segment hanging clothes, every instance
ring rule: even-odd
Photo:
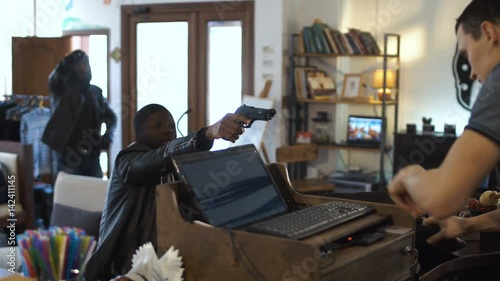
[[[43,107],[39,107],[21,115],[20,134],[20,139],[22,144],[31,144],[33,148],[33,162],[34,178],[38,179],[40,175],[50,175],[52,171],[52,164],[51,149],[46,144],[41,141],[42,136],[51,114],[50,109]]]

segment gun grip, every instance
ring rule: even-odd
[[[251,122],[247,124],[243,122],[240,122],[240,125],[244,128],[250,128],[253,123],[255,120],[251,119],[253,120],[249,121]]]

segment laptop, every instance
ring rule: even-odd
[[[381,143],[382,130],[383,124],[383,118],[375,116],[349,115],[348,118],[347,130],[346,145],[350,146],[367,147],[379,147]]]
[[[269,173],[256,148],[252,143],[247,145],[237,146],[217,151],[209,151],[173,156],[172,160],[178,172],[179,176],[188,186],[190,193],[194,196],[196,207],[200,210],[205,221],[214,226],[233,229],[241,227],[252,222],[288,212],[289,208],[286,201],[281,195],[272,177]]]
[[[289,219],[292,213],[294,217],[299,213],[303,214],[305,210],[311,211],[318,210],[320,205],[297,210],[293,206],[295,202],[290,192],[281,192],[269,172],[256,148],[253,144],[249,144],[216,151],[207,151],[181,155],[171,157],[181,180],[186,184],[193,199],[194,206],[202,213],[202,220],[216,227],[231,229],[236,229],[285,237],[293,239],[300,239],[324,230],[332,226],[319,222],[319,228],[310,228],[307,233],[288,233],[266,232],[259,224],[271,222],[277,219]],[[321,214],[328,216],[333,207],[323,206]],[[317,223],[306,219],[306,223]],[[358,215],[363,215],[365,211],[360,211]],[[341,219],[348,219],[344,214]],[[337,220],[337,224],[344,222]],[[372,211],[367,208],[366,212]]]

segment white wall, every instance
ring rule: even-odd
[[[281,101],[282,91],[282,85],[284,81],[282,65],[283,63],[282,51],[283,47],[281,38],[283,27],[281,19],[283,18],[283,5],[289,0],[255,0],[255,18],[254,22],[255,30],[255,41],[254,50],[255,56],[254,83],[255,95],[258,95],[264,87],[266,79],[272,79],[273,81],[268,98],[274,99],[274,105],[278,112],[274,118],[277,119],[270,122],[266,133],[264,142],[270,162],[276,162],[275,152],[277,147],[280,147],[283,133],[286,129],[286,119],[284,118],[280,109],[282,105]],[[262,48],[269,47],[273,51],[267,51]]]
[[[437,131],[443,131],[445,122],[456,124],[458,133],[462,133],[470,114],[457,103],[454,80],[452,72],[452,61],[455,49],[456,41],[454,29],[455,21],[470,0],[456,0],[452,1],[440,0],[425,0],[415,1],[393,0],[351,0],[352,7],[351,16],[356,10],[356,16],[351,18],[349,24],[372,31],[382,43],[382,33],[387,32],[397,33],[401,35],[401,70],[400,109],[398,127],[404,129],[406,123],[416,123],[421,130],[421,120],[423,116],[432,117]]]

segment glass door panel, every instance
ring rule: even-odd
[[[155,103],[165,106],[172,114],[176,123],[188,108],[188,22],[182,21],[174,22],[157,22],[137,23],[137,72],[136,79],[137,91],[137,111],[148,104]],[[178,136],[187,135],[188,129],[187,116],[184,116],[177,125],[178,131]]]
[[[208,123],[212,124],[218,121],[228,112],[234,112],[237,107],[241,105],[242,95],[242,25],[241,21],[207,21],[207,36],[208,40],[207,45],[207,68],[208,72],[207,77]],[[227,148],[231,143],[221,140],[216,140],[212,150]]]
[[[104,98],[108,98],[108,39],[106,34],[89,35],[89,48],[88,52],[89,58],[89,62],[92,72],[92,79],[90,83],[99,87],[102,89],[102,94]],[[103,179],[108,179],[110,176],[109,169],[110,165],[109,158],[109,151],[102,151],[100,154],[100,164],[103,171]],[[101,135],[105,134],[107,127],[104,122],[101,127]]]
[[[89,57],[89,63],[91,67],[92,75],[92,79],[90,83],[97,86],[101,88],[104,98],[108,98],[108,40],[107,35],[97,34],[99,35],[89,35],[89,49],[88,53]]]

